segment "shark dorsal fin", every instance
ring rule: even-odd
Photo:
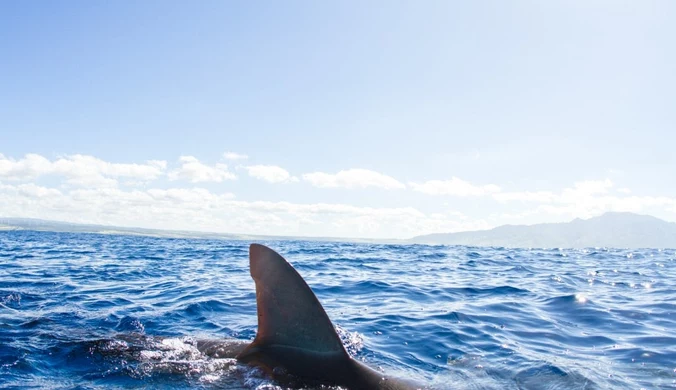
[[[252,346],[278,345],[292,347],[318,352],[347,354],[329,318],[313,292],[296,270],[280,255],[268,247],[257,244],[250,244],[250,273],[255,282],[256,288],[258,323],[258,331]]]

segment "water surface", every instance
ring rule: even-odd
[[[331,317],[350,353],[370,366],[445,389],[535,389],[676,388],[676,251],[655,249],[631,250],[596,248],[581,250],[481,248],[454,246],[388,245],[295,241],[262,242],[283,254],[309,283]],[[205,338],[253,339],[256,329],[255,289],[248,271],[248,242],[20,231],[0,232],[0,386],[7,388],[191,388],[260,389],[274,386],[260,373],[228,359],[209,359],[194,348],[194,340]]]

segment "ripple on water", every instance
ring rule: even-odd
[[[599,248],[581,250],[488,248],[449,246],[359,244],[330,242],[270,241],[264,243],[280,251],[295,265],[323,302],[351,356],[399,376],[416,378],[437,388],[514,389],[672,388],[676,381],[676,250],[628,250]],[[40,388],[217,388],[252,389],[273,386],[261,372],[240,366],[230,359],[211,359],[194,348],[195,338],[237,338],[250,341],[256,333],[255,291],[248,269],[248,242],[16,231],[0,233],[0,382],[9,387],[30,386]]]

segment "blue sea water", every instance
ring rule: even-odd
[[[409,377],[439,389],[629,389],[676,388],[676,251],[655,249],[629,250],[600,248],[582,250],[481,248],[457,246],[390,245],[294,241],[263,242],[286,257],[315,291],[351,354],[371,366],[400,377]],[[248,270],[248,242],[20,231],[0,232],[0,388],[149,388],[264,389],[276,387],[259,372],[228,359],[211,359],[195,349],[194,340],[202,338],[252,339],[256,330],[255,289]]]

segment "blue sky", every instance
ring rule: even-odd
[[[669,1],[536,1],[420,2],[398,1],[284,2],[71,1],[65,2],[3,2],[0,12],[0,214],[134,226],[232,232],[367,237],[405,237],[432,232],[487,228],[506,223],[557,222],[613,210],[642,212],[676,222],[676,152],[676,75],[676,3]],[[248,156],[244,159],[225,158],[227,152]]]

